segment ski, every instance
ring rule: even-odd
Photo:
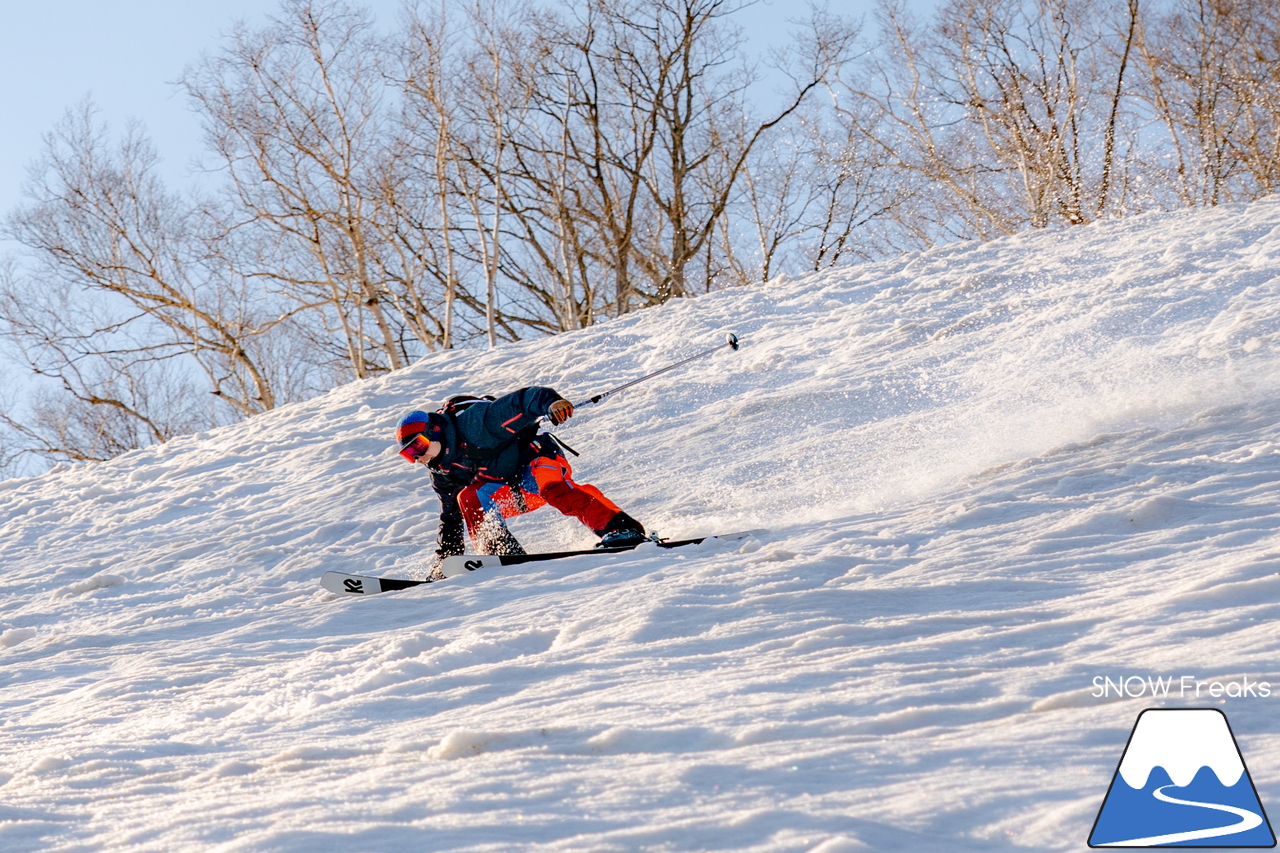
[[[356,575],[327,570],[322,576],[321,585],[328,591],[341,594],[373,594],[382,592],[395,591],[433,582],[432,579],[414,579],[382,578],[371,576]]]
[[[650,542],[661,548],[676,548],[711,541],[738,541],[762,532],[754,530],[738,533],[674,540],[649,540],[633,545],[609,548],[599,548],[517,555],[459,555],[448,557],[442,562],[441,571],[445,578],[461,575],[478,569],[560,559],[577,556],[621,553],[633,550]],[[442,579],[409,579],[366,576],[329,571],[321,577],[321,586],[333,593],[362,595],[401,590]]]
[[[608,548],[598,548],[516,555],[459,555],[446,558],[441,565],[442,572],[447,578],[479,569],[559,559],[584,555],[617,553],[630,551],[650,542],[661,548],[674,548],[703,543],[707,541],[736,541],[761,532],[757,530],[738,533],[676,540],[651,539],[632,545]]]

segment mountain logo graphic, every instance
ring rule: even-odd
[[[1218,708],[1193,709],[1146,709],[1139,715],[1088,840],[1090,848],[1176,847],[1271,848],[1277,843],[1225,715]]]

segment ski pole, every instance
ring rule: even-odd
[[[574,404],[575,409],[590,404],[598,404],[611,395],[700,358],[707,356],[727,346],[736,351],[739,349],[739,341],[737,335],[730,333],[726,337],[725,343],[689,357],[683,360],[604,392],[595,395],[579,403]]]

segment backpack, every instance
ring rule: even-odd
[[[452,417],[479,402],[489,402],[497,399],[494,395],[484,395],[458,394],[447,398],[437,412]],[[513,439],[527,445],[538,434],[539,428],[537,424],[531,424]],[[482,461],[493,458],[501,452],[502,447],[488,452],[479,452],[475,449],[467,446],[466,453],[472,458]],[[546,433],[554,442],[565,450],[575,456],[581,455],[552,433]]]
[[[497,398],[492,395],[485,395],[479,396],[467,394],[457,394],[448,398],[436,412],[447,415],[455,415],[478,402],[493,401]]]
[[[492,395],[484,395],[458,394],[447,398],[437,412],[448,417],[453,418],[473,405],[480,402],[490,402],[497,399]],[[478,461],[485,461],[496,457],[503,451],[504,447],[495,448],[488,451],[482,451],[467,444],[460,439],[460,443],[466,455]],[[527,436],[523,433],[528,429],[516,437],[516,440],[531,438],[533,433]],[[536,433],[536,425],[532,432]]]

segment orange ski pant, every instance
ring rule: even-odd
[[[507,482],[473,483],[458,494],[458,502],[471,539],[478,549],[505,526],[504,520],[549,505],[563,514],[577,519],[598,535],[621,509],[593,485],[576,483],[572,478],[572,469],[566,458],[560,453],[548,453],[544,452],[529,462],[514,485]]]

